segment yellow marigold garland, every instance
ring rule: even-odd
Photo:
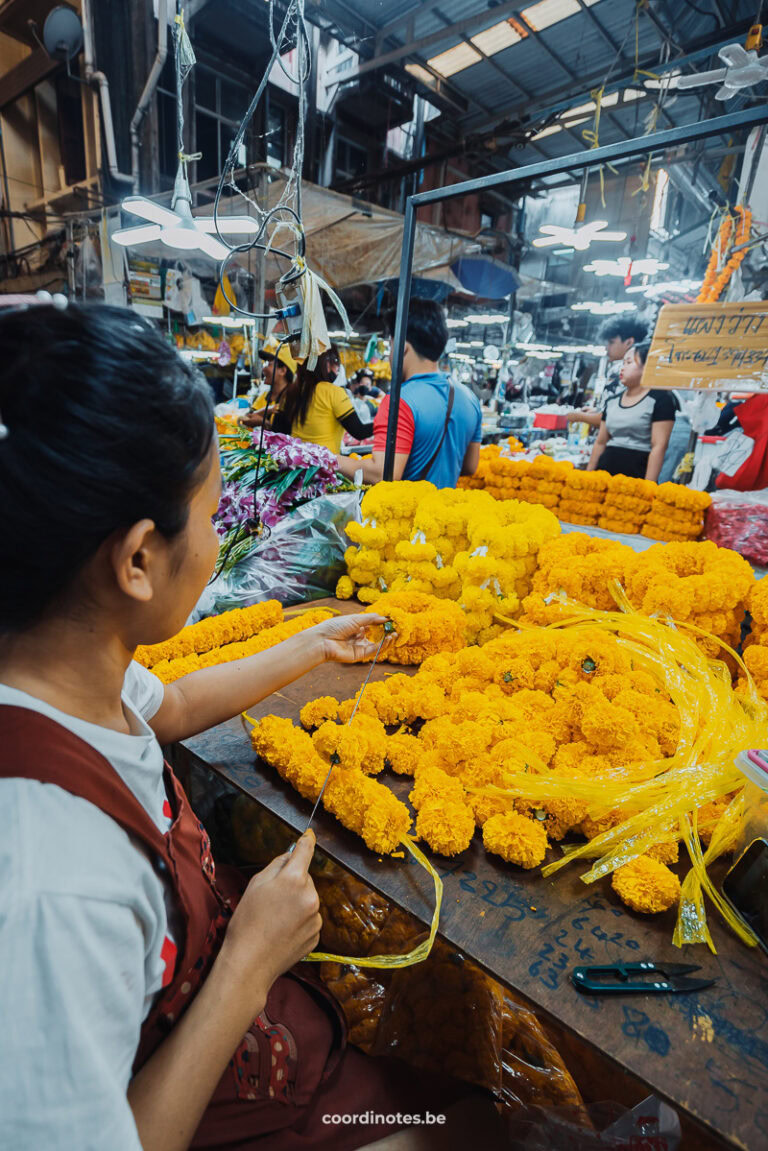
[[[171,638],[155,645],[138,647],[133,655],[135,660],[150,669],[160,662],[173,660],[196,653],[202,654],[230,643],[246,640],[260,631],[282,623],[284,610],[278,600],[268,600],[245,608],[232,610],[188,626]]]
[[[266,650],[332,616],[333,612],[327,609],[318,608],[258,632],[245,641],[228,643],[200,654],[194,653],[178,658],[160,661],[151,667],[152,673],[167,684],[174,682],[183,676],[200,669],[219,665],[250,656]]]

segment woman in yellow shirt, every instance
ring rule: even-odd
[[[337,349],[333,346],[319,357],[315,368],[311,370],[301,363],[296,364],[294,372],[287,366],[282,355],[276,363],[274,352],[270,345],[266,345],[259,354],[265,361],[264,378],[272,387],[272,401],[278,405],[271,417],[271,429],[326,447],[334,454],[338,454],[345,430],[358,440],[367,439],[373,433],[373,423],[363,423],[355,410],[353,401],[344,388],[333,383],[340,369],[340,361]],[[260,412],[242,420],[254,426],[260,423]]]

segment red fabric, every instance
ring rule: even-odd
[[[415,422],[412,410],[407,403],[401,399],[399,408],[396,444],[396,454],[409,455],[412,449],[415,433]],[[390,398],[387,394],[382,401],[374,418],[373,431],[373,451],[385,453]]]
[[[768,395],[754,395],[735,409],[735,414],[745,433],[755,441],[753,449],[749,457],[731,477],[721,472],[716,479],[716,487],[745,491],[759,490],[768,487]]]
[[[371,1110],[383,1114],[430,1109],[443,1110],[467,1091],[449,1077],[434,1087],[403,1064],[365,1057],[347,1047],[343,1012],[318,980],[292,972],[275,981],[263,1010],[239,1045],[206,1110],[190,1148],[241,1151],[350,1151],[393,1131],[393,1126],[330,1126],[322,1123],[322,1115]],[[171,878],[184,927],[171,977],[142,1027],[134,1070],[138,1070],[157,1048],[194,998],[211,968],[244,881],[228,868],[218,880],[207,833],[192,811],[180,783],[166,763],[164,779],[174,821],[168,833],[163,835],[108,761],[92,747],[54,721],[30,709],[0,706],[0,778],[29,778],[56,785],[96,805],[146,847],[150,858]]]

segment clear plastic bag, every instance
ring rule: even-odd
[[[213,584],[217,613],[273,598],[286,605],[304,603],[333,594],[338,580],[346,571],[344,552],[349,544],[344,528],[352,520],[361,520],[359,491],[346,491],[310,500],[287,515],[271,529],[268,536],[256,543],[252,551]]]
[[[737,764],[745,776],[747,781],[741,798],[740,819],[734,820],[735,824],[731,843],[734,859],[738,859],[742,853],[755,839],[768,838],[768,773],[757,763],[750,759],[748,752],[743,752],[737,758]]]
[[[706,514],[704,537],[719,545],[737,551],[747,559],[762,566],[768,566],[768,489],[745,492],[726,489],[712,493],[712,503]]]
[[[681,1139],[681,1126],[677,1114],[671,1107],[654,1096],[650,1096],[630,1110],[624,1110],[612,1104],[598,1104],[589,1110],[594,1120],[594,1128],[582,1125],[565,1109],[533,1107],[514,1123],[509,1151],[552,1151],[561,1149],[571,1151],[678,1151]]]

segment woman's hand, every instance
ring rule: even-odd
[[[263,412],[251,411],[240,417],[238,421],[241,425],[251,428],[260,427],[263,422]]]
[[[317,945],[322,924],[317,893],[308,871],[315,845],[315,834],[309,830],[298,841],[293,852],[278,856],[264,869],[252,877],[230,921],[220,955],[222,962],[243,985],[244,991],[252,996],[255,1015],[262,1009],[269,989],[278,977],[312,951]]]
[[[310,629],[313,634],[322,637],[325,661],[352,663],[372,658],[378,647],[378,641],[373,642],[366,636],[366,629],[376,625],[384,625],[387,621],[385,617],[371,613],[360,613],[349,615],[342,615],[326,620]],[[394,637],[392,636],[386,639],[381,651],[385,650]]]

